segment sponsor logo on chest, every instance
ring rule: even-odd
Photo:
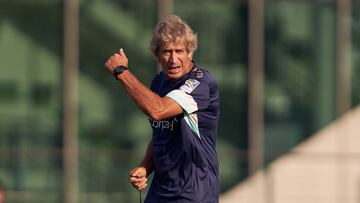
[[[149,119],[149,120],[152,127],[153,128],[155,129],[166,130],[166,129],[172,131],[176,125],[177,121],[178,122],[177,118],[172,118],[174,119],[165,120],[155,121],[157,120]]]

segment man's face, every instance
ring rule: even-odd
[[[163,72],[167,75],[168,79],[173,80],[177,80],[179,79],[189,72],[192,68],[192,53],[188,53],[183,43],[169,43],[161,47],[158,53],[158,60],[162,67]]]

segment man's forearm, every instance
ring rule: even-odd
[[[128,60],[122,48],[118,53],[113,54],[106,62],[104,68],[109,72],[116,75],[117,79],[121,81],[122,84],[138,106],[144,113],[154,120],[161,120],[172,117],[178,115],[183,112],[183,110],[180,105],[175,102],[175,101],[168,97],[161,97],[153,92],[139,81],[137,79],[129,70],[117,69],[120,66],[124,67],[128,67]]]
[[[144,113],[150,117],[155,120],[161,120],[178,114],[182,112],[182,109],[180,108],[174,111],[173,108],[169,108],[170,106],[169,98],[162,98],[140,82],[130,71],[126,71],[117,77],[135,102],[138,106]]]

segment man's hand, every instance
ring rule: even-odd
[[[125,54],[125,53],[122,48],[121,48],[119,52],[112,55],[106,62],[104,66],[107,71],[111,73],[113,73],[115,68],[118,66],[123,66],[128,67],[128,59]]]
[[[141,190],[145,189],[147,186],[147,172],[145,168],[143,167],[135,167],[129,174],[129,181],[133,186],[136,189],[140,191]]]

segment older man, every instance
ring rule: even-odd
[[[219,180],[218,163],[216,149],[216,138],[219,115],[219,93],[217,83],[208,71],[199,67],[192,59],[194,52],[197,48],[197,36],[185,22],[177,16],[172,15],[158,23],[154,30],[150,48],[163,70],[154,77],[150,89],[145,86],[131,73],[127,58],[123,49],[111,56],[105,64],[106,70],[113,74],[121,83],[138,106],[149,118],[153,133],[144,158],[139,167],[134,168],[130,173],[129,181],[137,190],[143,190],[147,185],[147,176],[154,171],[153,179],[145,203],[217,203],[219,198]]]

